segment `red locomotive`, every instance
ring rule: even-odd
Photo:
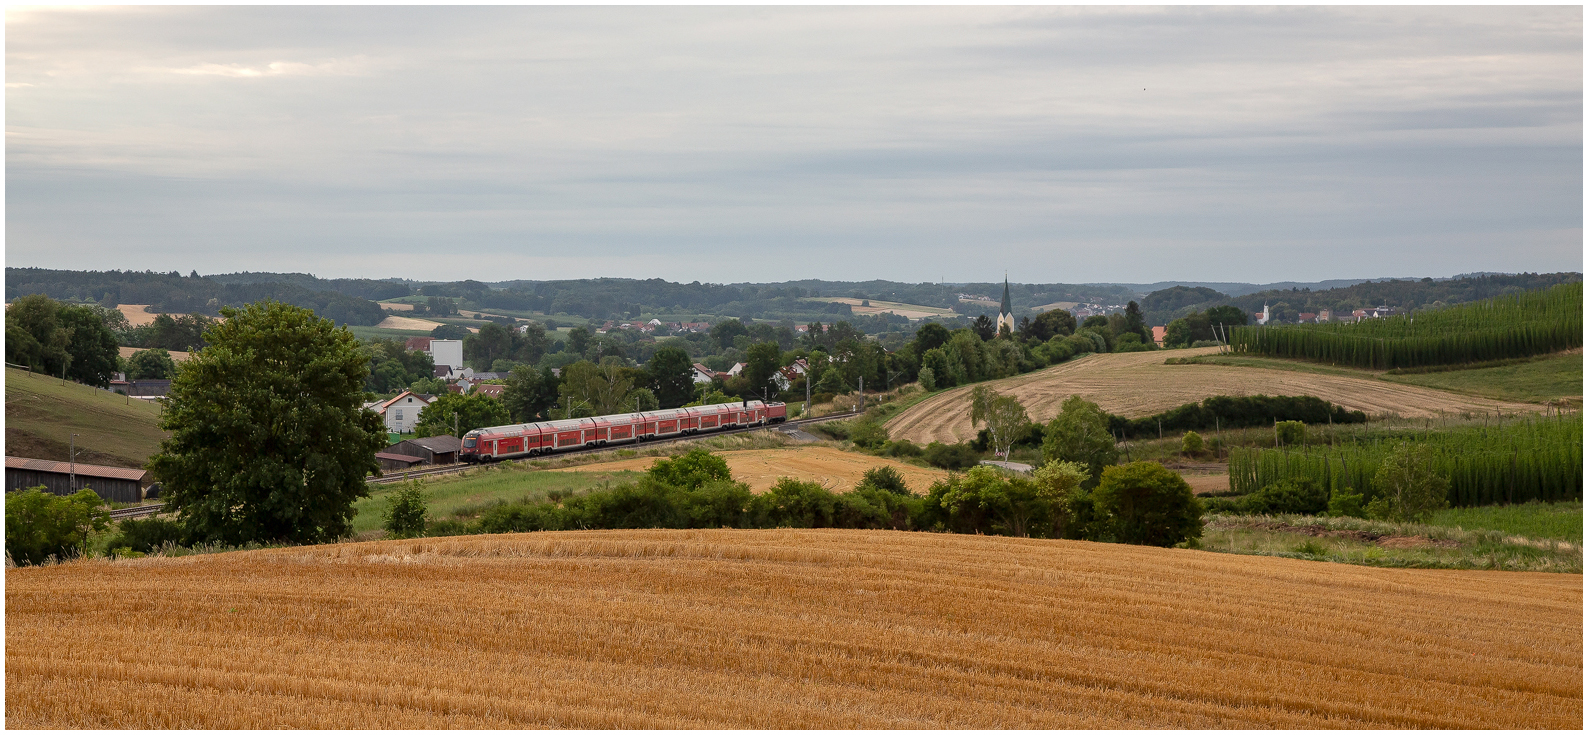
[[[688,435],[706,432],[784,422],[788,416],[785,403],[754,400],[731,403],[482,428],[467,432],[462,440],[461,459],[467,462],[480,462],[536,456],[556,452]]]

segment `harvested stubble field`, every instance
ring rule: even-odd
[[[1165,365],[1166,356],[1181,357],[1217,354],[1218,348],[1092,355],[1023,375],[978,384],[1019,398],[1034,421],[1048,421],[1056,415],[1063,400],[1074,394],[1099,404],[1104,410],[1130,418],[1147,416],[1215,395],[1312,395],[1370,415],[1395,414],[1413,419],[1465,413],[1494,413],[1497,408],[1507,414],[1541,411],[1540,405],[1493,400],[1363,377],[1218,365]],[[970,419],[972,386],[960,386],[922,401],[886,423],[891,438],[924,443],[935,441],[953,443],[975,438]]]
[[[395,541],[11,569],[6,574],[6,717],[8,727],[187,728],[311,728],[556,727],[615,728],[1367,727],[1578,728],[1582,723],[1582,579],[1580,575],[1380,569],[1282,559],[1087,543],[876,531],[712,530],[571,532]]]
[[[715,452],[726,461],[735,480],[748,484],[753,492],[765,492],[782,477],[791,477],[802,481],[815,482],[836,491],[846,491],[858,484],[866,471],[879,466],[889,466],[900,472],[909,488],[918,493],[925,493],[933,483],[950,475],[947,471],[913,465],[891,459],[848,452],[826,446],[807,446],[801,447]],[[558,472],[609,472],[621,470],[646,471],[657,459],[653,457],[637,457],[628,459],[550,470]]]

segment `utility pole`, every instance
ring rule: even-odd
[[[801,414],[802,418],[808,418],[810,409],[811,395],[812,370],[810,366],[809,358],[807,358],[807,366],[804,375],[806,386],[806,396],[804,406]]]
[[[864,410],[864,380],[863,375],[859,377],[859,400],[858,411],[863,412]]]
[[[75,439],[77,434],[70,434],[69,466],[70,464],[69,483],[69,491],[75,491],[76,482],[75,477]]]
[[[459,419],[457,411],[454,411],[454,436],[458,438],[459,428]]]

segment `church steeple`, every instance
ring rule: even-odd
[[[1006,273],[1005,286],[997,324],[998,333],[1002,334],[1006,325],[1011,336],[1014,332],[1015,324],[1012,313],[1012,309],[1008,282]]]

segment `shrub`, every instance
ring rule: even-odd
[[[1353,493],[1347,488],[1333,494],[1329,500],[1327,510],[1330,516],[1342,517],[1347,516],[1361,518],[1366,518],[1363,494]]]
[[[384,517],[384,528],[394,538],[412,538],[424,534],[428,519],[427,496],[420,481],[414,480],[401,486],[391,494],[388,507]]]
[[[924,367],[919,371],[917,379],[922,388],[928,391],[935,391],[937,388],[936,377],[932,368],[928,367]]]
[[[1316,514],[1328,510],[1330,498],[1327,488],[1321,486],[1309,478],[1294,478],[1268,485],[1245,498],[1245,512],[1252,514]]]
[[[975,466],[980,460],[980,455],[972,448],[962,443],[958,444],[946,445],[939,442],[933,442],[925,448],[922,457],[929,465],[952,471],[960,470]]]
[[[152,553],[159,550],[167,544],[184,545],[187,540],[184,526],[171,520],[160,518],[129,519],[118,522],[118,535],[108,543],[108,548],[119,549],[124,548],[136,553]]]
[[[45,492],[43,485],[6,494],[5,513],[6,552],[16,564],[41,564],[50,558],[63,559],[83,554],[89,533],[103,530],[109,526],[109,512],[95,491],[85,488],[70,496],[59,496]]]
[[[1194,348],[1215,347],[1221,346],[1222,343],[1216,340],[1198,340],[1191,343],[1190,347]]]
[[[783,477],[765,493],[755,497],[753,513],[755,525],[762,527],[782,527],[805,528],[830,527],[838,504],[838,497],[819,484]]]
[[[1189,456],[1195,456],[1199,455],[1204,451],[1205,447],[1204,441],[1201,435],[1194,431],[1188,431],[1183,435],[1181,450],[1182,454]]]
[[[678,493],[679,517],[688,528],[744,527],[747,523],[749,512],[754,502],[755,496],[745,484],[724,480],[714,480],[692,490]]]
[[[884,456],[895,457],[917,457],[922,455],[923,449],[919,446],[908,440],[900,440],[898,441],[890,441],[883,446],[879,453]]]
[[[832,393],[818,391],[812,395],[812,405],[827,403],[831,402],[836,395]]]
[[[647,472],[651,478],[664,484],[683,489],[693,489],[714,481],[732,481],[731,473],[724,459],[700,448],[696,448],[683,455],[670,459],[657,459]]]
[[[857,487],[870,487],[902,495],[911,495],[903,477],[894,467],[883,465],[866,471]]]
[[[1280,421],[1275,424],[1276,440],[1281,446],[1297,446],[1305,443],[1306,432],[1304,423],[1300,421]]]
[[[888,435],[886,430],[880,422],[869,418],[864,418],[855,422],[850,428],[849,439],[858,447],[865,449],[876,449],[882,447],[888,440]]]
[[[1102,479],[1092,494],[1094,504],[1103,528],[1118,541],[1137,545],[1171,546],[1193,538],[1200,538],[1202,531],[1202,506],[1182,477],[1154,462],[1135,462],[1127,465],[1107,467],[1103,472]]]
[[[826,421],[812,426],[811,428],[836,440],[842,441],[850,438],[852,427],[851,422],[847,421]]]

